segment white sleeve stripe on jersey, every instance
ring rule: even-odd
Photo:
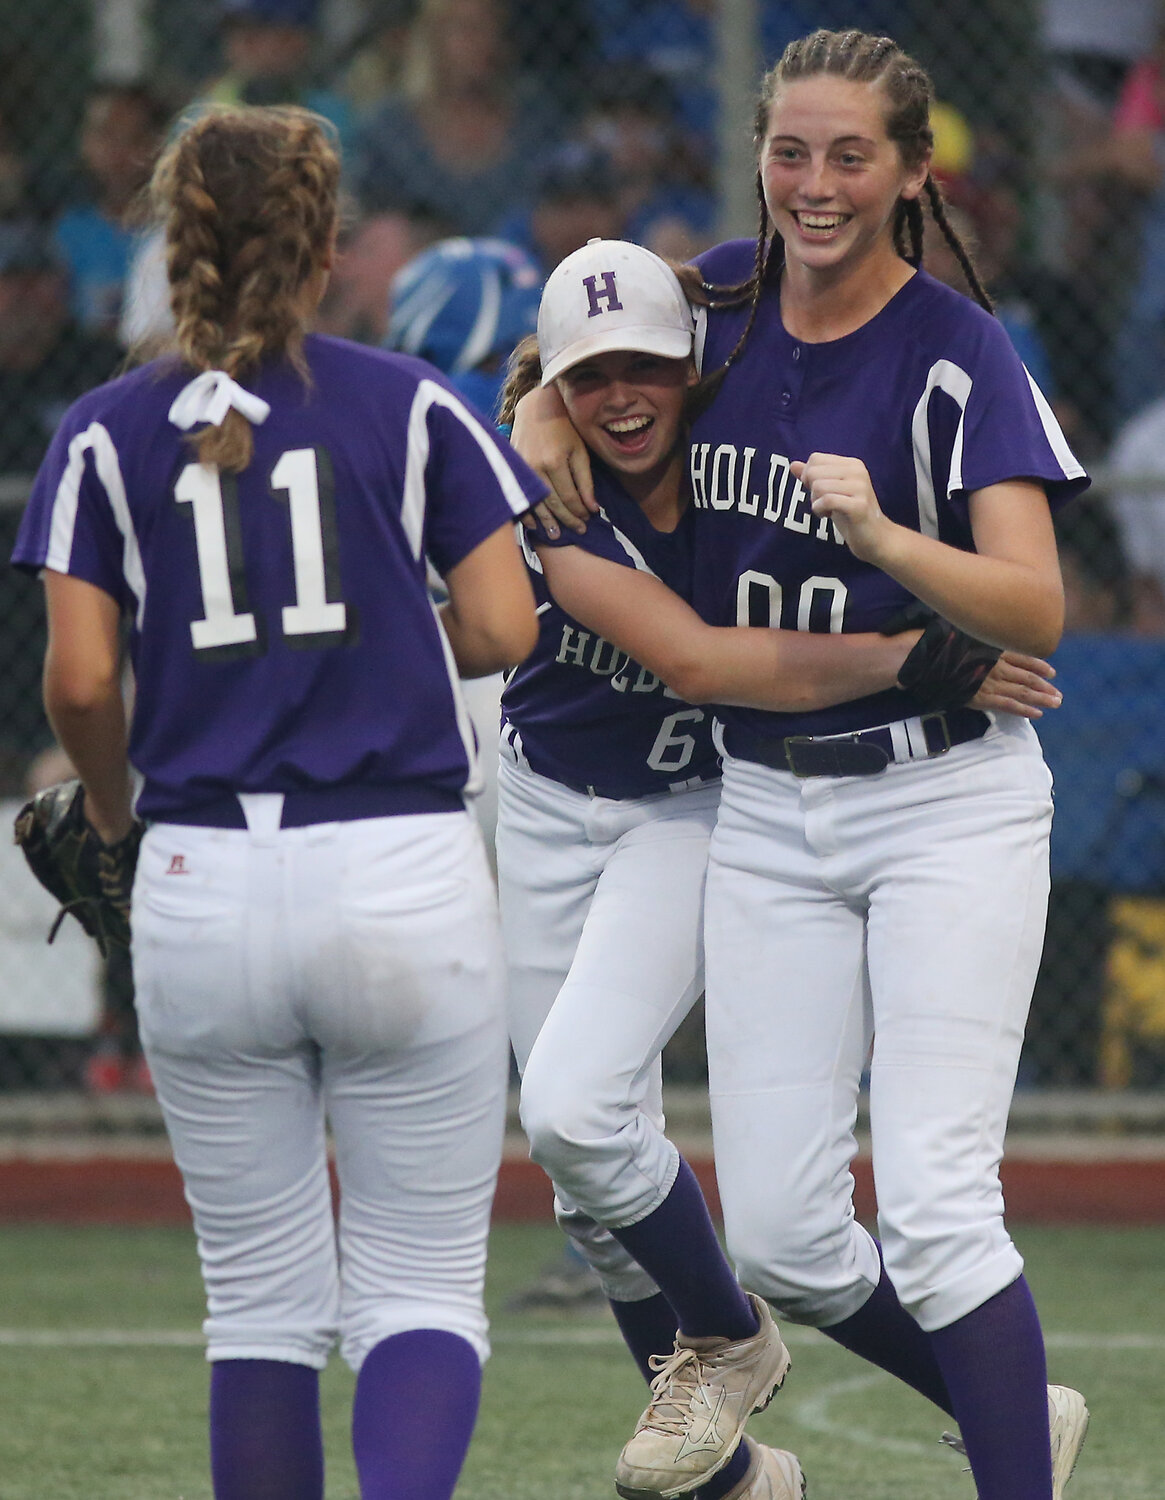
[[[430,560],[426,558],[426,586],[432,595],[439,596],[447,595],[444,581]]]
[[[79,492],[86,453],[91,445],[88,433],[80,433],[71,440],[68,450],[68,460],[52,503],[48,549],[44,566],[59,572],[67,572],[71,554],[79,501]]]
[[[960,417],[952,451],[948,494],[961,488],[961,467],[965,411],[973,385],[971,377],[952,361],[940,360],[931,367],[924,390],[914,410],[911,426],[920,530],[922,534],[938,538],[938,521],[928,420],[930,398],[936,388],[951,396],[960,407]]]
[[[531,503],[513,471],[491,437],[480,422],[458,397],[433,383],[425,381],[421,385],[430,385],[433,392],[432,403],[444,406],[455,414],[478,443],[514,516],[522,515],[530,509]]]
[[[610,521],[609,517],[604,509],[600,507],[598,513],[611,527],[612,533],[632,562],[636,570],[644,572],[654,576],[658,576],[648,564],[643,556],[626,535]]]
[[[422,379],[418,384],[408,418],[406,442],[406,466],[401,518],[414,557],[419,559],[422,551],[425,513],[425,473],[430,451],[430,441],[427,423],[428,412],[434,406],[444,407],[455,415],[477,443],[488,463],[502,493],[514,515],[521,515],[530,508],[530,503],[505,459],[473,414],[456,396],[431,380]]]
[[[145,605],[146,583],[137,539],[129,509],[118,456],[109,432],[102,424],[96,422],[70,440],[68,461],[52,504],[49,546],[44,566],[66,574],[69,569],[86,453],[92,449],[97,475],[108,498],[115,522],[123,538],[123,570],[126,581],[137,601],[136,622],[140,629]]]
[[[1055,458],[1067,479],[1086,478],[1086,472],[1072,452],[1049,403],[1035,381],[1025,367],[1028,380],[1045,435]]]
[[[431,448],[426,416],[433,405],[444,406],[455,414],[478,443],[486,457],[504,495],[516,515],[529,509],[529,503],[516,478],[479,423],[459,399],[431,380],[421,380],[418,385],[407,423],[405,478],[402,497],[401,522],[414,557],[419,560],[422,555],[426,501],[425,473]],[[482,791],[483,783],[474,730],[464,699],[455,658],[441,622],[438,605],[429,599],[438,631],[453,699],[457,726],[467,759],[469,774],[464,790],[468,796]]]
[[[422,552],[425,511],[425,471],[428,461],[430,444],[426,419],[429,403],[421,398],[426,381],[422,383],[414,397],[407,424],[406,441],[406,464],[401,507],[401,522],[414,559],[419,560]]]
[[[537,574],[544,575],[544,570],[543,566],[527,530],[524,526],[518,526],[517,533],[524,558],[528,567]]]
[[[692,309],[694,322],[693,359],[698,376],[702,374],[708,327],[708,312],[706,307],[697,306]]]

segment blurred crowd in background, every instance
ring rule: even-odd
[[[431,246],[462,236],[502,241],[527,312],[544,274],[591,236],[628,237],[678,261],[749,225],[726,224],[716,62],[720,29],[741,0],[253,0],[57,0],[44,10],[0,0],[0,542],[7,552],[29,482],[62,411],[78,394],[165,343],[169,318],[160,243],[142,194],[154,156],[178,117],[208,101],[305,104],[332,120],[345,152],[346,202],[341,252],[322,312],[322,330],[376,344],[415,337],[391,308],[397,276]],[[935,172],[1014,343],[1098,483],[1060,521],[1070,635],[1057,661],[1066,705],[1041,731],[1058,783],[1054,910],[1024,1077],[1031,1083],[1163,1083],[1165,1068],[1165,4],[1141,0],[748,0],[757,38],[754,84],[791,38],[823,24],[889,33],[921,59],[937,83]],[[0,573],[0,797],[18,797],[42,773],[51,738],[38,704],[42,621],[37,585]],[[482,350],[462,342],[445,359],[484,410],[506,352],[495,341]],[[927,244],[926,268],[962,289],[960,269],[942,243]]]

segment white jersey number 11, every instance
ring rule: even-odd
[[[281,609],[281,632],[289,645],[304,648],[338,645],[345,639],[349,619],[346,605],[335,598],[339,591],[334,492],[328,456],[320,450],[305,448],[283,452],[270,473],[269,486],[274,496],[288,503],[294,574],[295,602]],[[236,479],[213,468],[192,462],[183,468],[174,486],[175,501],[191,506],[204,617],[190,622],[194,651],[221,655],[250,654],[263,648],[255,615],[248,610]]]

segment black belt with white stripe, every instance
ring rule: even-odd
[[[724,726],[724,748],[731,757],[755,762],[803,778],[830,776],[866,776],[881,773],[889,764],[937,757],[953,747],[983,737],[991,721],[985,714],[964,707],[946,712],[935,712],[856,732],[826,736],[793,736],[776,740],[737,725]]]

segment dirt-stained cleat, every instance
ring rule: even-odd
[[[1048,1390],[1053,1479],[1053,1500],[1061,1500],[1065,1487],[1072,1475],[1087,1432],[1090,1416],[1082,1394],[1070,1388],[1050,1384]]]
[[[804,1500],[806,1493],[806,1480],[797,1457],[790,1452],[771,1448],[755,1442],[747,1436],[743,1439],[749,1450],[751,1458],[749,1469],[738,1485],[724,1496],[722,1500]]]
[[[721,1469],[737,1448],[748,1416],[766,1406],[786,1376],[791,1360],[765,1302],[751,1293],[748,1298],[758,1318],[758,1332],[745,1340],[677,1337],[672,1355],[653,1357],[652,1398],[616,1465],[616,1490],[623,1500],[668,1500],[700,1486]]]

